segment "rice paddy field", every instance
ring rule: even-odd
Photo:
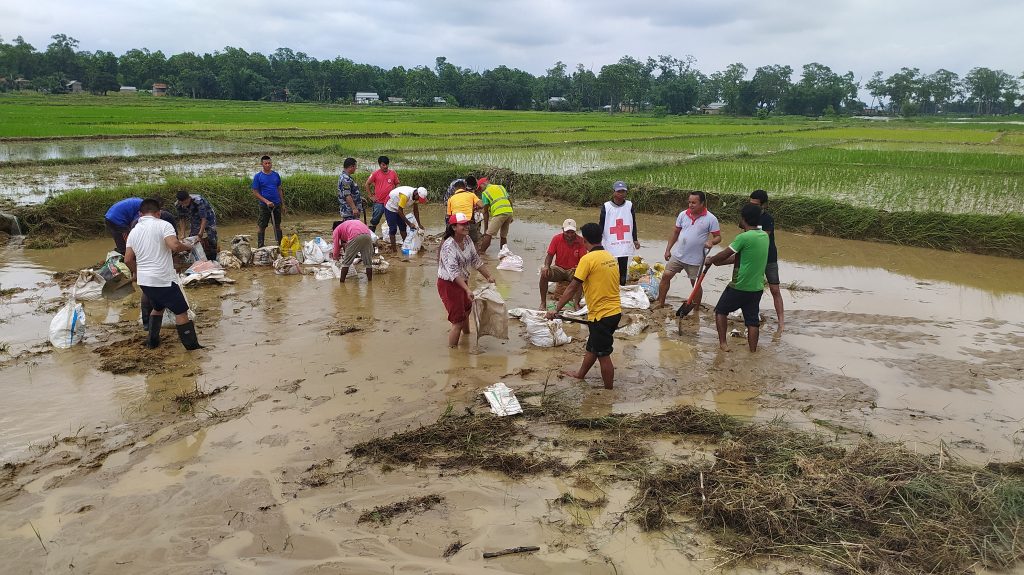
[[[861,119],[682,117],[596,113],[511,112],[478,110],[394,108],[187,100],[138,96],[123,97],[0,95],[0,199],[21,206],[26,221],[61,217],[59,206],[90,193],[98,206],[129,193],[158,193],[169,186],[215,195],[237,193],[240,207],[261,154],[273,154],[276,169],[299,185],[284,184],[296,194],[310,194],[309,208],[331,207],[334,181],[345,156],[357,158],[363,180],[379,155],[388,155],[406,182],[441,187],[449,179],[471,171],[495,173],[518,193],[551,195],[581,203],[599,203],[611,181],[623,179],[633,186],[642,209],[671,212],[680,208],[685,190],[704,190],[713,197],[712,205],[735,204],[753,189],[767,189],[777,210],[778,226],[856,238],[864,227],[821,229],[823,216],[805,208],[871,210],[882,221],[898,213],[956,228],[963,217],[996,235],[981,241],[951,241],[949,234],[901,233],[898,217],[890,234],[869,239],[1011,255],[1022,252],[1021,215],[1024,211],[1024,125],[1012,119],[919,119],[881,122]]]

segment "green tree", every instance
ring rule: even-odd
[[[982,67],[978,67],[971,70],[964,78],[964,85],[969,95],[970,102],[976,105],[976,113],[983,114],[991,114],[998,113],[1000,105],[1006,91],[1017,91],[1017,82],[1013,77],[1001,70],[993,70]]]
[[[438,78],[433,70],[425,66],[419,66],[409,70],[407,75],[404,95],[409,104],[420,106],[429,106],[433,104],[433,99],[438,93]]]

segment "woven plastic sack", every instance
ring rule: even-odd
[[[82,341],[85,333],[86,317],[82,304],[76,301],[73,295],[62,308],[52,318],[49,329],[49,341],[55,348],[66,349]]]
[[[500,339],[508,339],[508,319],[507,308],[504,300],[492,284],[488,284],[475,290],[472,309],[477,341],[484,335],[490,335]]]

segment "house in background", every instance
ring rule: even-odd
[[[700,114],[707,115],[717,115],[725,113],[725,109],[727,104],[723,102],[714,102],[701,107],[699,110]]]
[[[357,104],[369,104],[378,103],[380,100],[378,93],[374,92],[355,92],[354,103]]]
[[[556,110],[567,109],[569,106],[569,101],[564,97],[550,97],[547,102],[548,108],[551,110]]]
[[[120,86],[119,93],[135,93],[138,91],[136,87],[132,86]]]
[[[389,104],[396,105],[404,105],[406,102],[404,98],[398,97],[388,97],[387,100]]]
[[[155,96],[163,96],[167,95],[168,84],[164,83],[154,83],[152,86],[152,94]]]
[[[81,93],[83,90],[83,86],[82,82],[75,80],[70,80],[65,85],[65,91],[68,93]]]
[[[447,100],[443,97],[439,96],[437,96],[433,98],[432,103],[435,105],[440,105],[444,106],[448,105],[448,104]]]

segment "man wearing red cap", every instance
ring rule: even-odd
[[[481,192],[481,198],[484,206],[483,215],[483,227],[485,231],[481,238],[479,251],[484,254],[488,249],[494,235],[500,234],[499,248],[506,246],[509,228],[513,218],[513,208],[505,186],[490,183],[488,178],[479,178],[477,182],[477,190]]]

